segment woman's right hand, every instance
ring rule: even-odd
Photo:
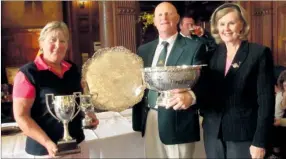
[[[48,152],[50,157],[56,157],[56,153],[58,150],[56,145],[52,140],[48,140],[45,144],[45,148],[46,148]]]

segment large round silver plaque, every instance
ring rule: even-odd
[[[89,59],[84,63],[82,70],[82,80],[84,84],[84,92],[92,95],[92,102],[95,108],[101,110],[115,111],[119,112],[133,106],[137,103],[141,101],[144,93],[144,89],[137,89],[142,88],[143,82],[141,69],[143,68],[143,62],[141,58],[137,55],[133,53],[129,50],[123,47],[114,47],[112,48],[106,48],[100,49]]]

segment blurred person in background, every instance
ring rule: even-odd
[[[208,55],[207,59],[209,59],[214,51],[216,49],[217,45],[214,38],[212,36],[208,31],[204,29],[200,26],[196,24],[195,16],[193,14],[187,13],[181,16],[179,24],[180,32],[180,34],[184,37],[185,37],[198,41],[202,42],[206,47],[206,51],[208,52],[207,56]]]
[[[272,156],[269,157],[272,158],[280,158],[278,157],[286,158],[286,148],[286,135],[285,137],[286,131],[286,70],[284,67],[284,71],[281,72],[277,80],[277,85],[275,85],[276,94],[275,107],[275,118],[274,127],[273,140],[272,147],[273,145],[272,152]]]

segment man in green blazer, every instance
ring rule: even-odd
[[[155,105],[151,100],[150,90],[145,91],[144,97],[142,101],[133,107],[133,129],[136,131],[141,131],[145,141],[145,154],[147,158],[192,158],[194,150],[195,142],[200,140],[200,132],[198,112],[195,104],[199,99],[198,91],[194,90],[190,91],[187,89],[176,89],[170,91],[175,95],[165,107]],[[162,54],[166,53],[163,65],[168,66],[191,65],[204,63],[205,47],[202,43],[181,36],[177,31],[177,25],[179,21],[179,16],[175,7],[171,3],[163,2],[156,7],[154,14],[154,24],[158,31],[159,35],[158,39],[143,45],[138,48],[138,55],[142,57],[144,62],[144,67],[159,66]]]

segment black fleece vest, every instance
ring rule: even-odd
[[[31,109],[31,117],[46,133],[50,137],[52,141],[56,143],[63,137],[63,124],[54,118],[48,111],[46,106],[45,95],[49,93],[56,95],[71,95],[75,92],[81,92],[81,86],[80,84],[81,76],[76,67],[73,63],[71,69],[64,73],[63,78],[60,78],[50,71],[48,70],[43,70],[39,71],[36,66],[34,62],[27,64],[20,68],[20,71],[23,72],[32,85],[34,85],[36,92],[36,96],[35,100]],[[80,112],[69,124],[69,132],[72,138],[76,139],[78,143],[84,140],[84,136],[81,123],[82,116]],[[28,154],[35,155],[47,155],[48,153],[45,147],[40,144],[36,141],[29,137],[27,137],[25,150]]]

